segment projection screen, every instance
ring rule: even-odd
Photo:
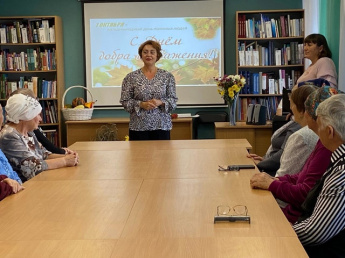
[[[84,3],[84,22],[86,73],[86,86],[92,92],[93,98],[97,100],[96,107],[109,107],[120,106],[121,85],[124,77],[130,72],[141,68],[143,64],[138,54],[138,48],[140,44],[149,39],[158,41],[162,46],[163,57],[157,62],[156,66],[172,73],[175,78],[179,106],[186,105],[190,106],[224,104],[219,95],[213,78],[223,74],[224,61],[223,36],[223,0],[209,0],[207,1],[178,1],[134,2]]]

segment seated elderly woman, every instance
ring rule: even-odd
[[[42,128],[40,128],[33,130],[33,131],[38,141],[49,151],[53,153],[60,154],[72,154],[76,153],[74,151],[67,148],[58,148],[60,147],[54,145],[45,135],[41,129]],[[27,88],[19,88],[11,93],[10,96],[12,96],[16,94],[21,94],[29,96],[33,98],[37,98],[36,97],[33,91]]]
[[[17,174],[12,168],[4,154],[0,149],[0,164],[1,162],[0,171],[0,201],[6,197],[14,193],[16,193],[24,189],[21,179],[19,178]],[[2,125],[3,121],[3,116],[2,107],[0,103],[0,125]]]
[[[271,138],[271,144],[265,155],[262,157],[256,154],[249,154],[246,156],[253,159],[257,166],[260,171],[264,171],[269,174],[273,176],[275,175],[277,171],[280,167],[280,160],[286,144],[288,139],[292,134],[301,129],[301,125],[294,121],[290,121],[284,125],[274,132]]]
[[[298,221],[293,227],[296,233],[307,252],[310,257],[344,257],[345,251],[345,221],[344,217],[345,211],[345,116],[345,94],[339,94],[329,98],[319,105],[316,112],[320,139],[323,145],[332,152],[331,161],[327,170],[311,190],[302,206],[303,212]]]
[[[301,206],[310,190],[322,176],[326,170],[330,162],[331,152],[323,146],[320,139],[300,172],[296,174],[283,176],[274,178],[264,173],[259,174],[254,176],[251,181],[251,186],[254,188],[268,189],[278,199],[283,201],[288,204],[281,209],[291,223],[295,223],[301,214],[302,210]],[[337,90],[328,86],[324,86],[309,95],[305,103],[305,115],[309,128],[313,130],[317,135],[318,131],[318,127],[316,121],[316,109],[319,104],[330,97],[338,93]]]
[[[285,137],[284,140],[283,148],[279,162],[279,168],[274,174],[274,170],[272,171],[264,171],[272,176],[281,176],[287,174],[295,174],[299,172],[305,163],[306,160],[315,147],[318,137],[313,131],[308,128],[306,120],[304,118],[304,112],[305,110],[304,103],[307,97],[313,92],[319,88],[310,85],[306,85],[299,88],[293,91],[290,98],[292,110],[294,115],[294,119],[302,128],[296,131],[289,136]],[[248,154],[247,157],[252,158],[256,161],[257,159],[254,154]],[[289,131],[288,127],[281,130]],[[257,167],[263,172],[262,166]],[[294,124],[290,126],[295,127]],[[293,131],[298,128],[294,128],[296,129],[290,130]]]
[[[36,137],[32,131],[38,128],[39,123],[43,120],[40,115],[42,108],[39,102],[34,98],[21,94],[17,94],[12,96],[7,100],[6,109],[8,123],[4,127],[0,133],[0,146],[13,168],[24,182],[45,170],[54,169],[69,166],[74,166],[78,164],[78,157],[77,153],[64,155],[58,154],[53,154],[45,149],[38,141]]]

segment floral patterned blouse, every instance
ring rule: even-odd
[[[176,101],[177,103],[175,80],[172,74],[162,69],[158,68],[154,78],[150,80],[145,76],[141,69],[139,69],[128,74],[124,79],[122,85],[122,89],[120,102],[124,107],[126,111],[130,113],[130,118],[129,129],[135,131],[172,130],[172,123],[170,114],[176,107]],[[147,101],[154,98],[160,100],[165,104],[153,110],[145,110],[140,108],[140,101]]]
[[[43,171],[48,169],[48,165],[44,160],[52,153],[48,151],[38,142],[36,137],[32,131],[28,133],[29,137],[24,136],[19,133],[16,129],[6,124],[0,133],[0,148],[4,153],[12,167],[16,171],[23,182],[34,177],[36,175]]]

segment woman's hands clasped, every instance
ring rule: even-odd
[[[147,110],[151,110],[156,108],[162,105],[164,103],[160,100],[156,99],[151,99],[151,100],[140,102],[140,107],[143,109]]]
[[[76,166],[78,165],[79,161],[79,157],[77,153],[75,151],[73,154],[69,154],[65,155],[64,160],[67,167]]]

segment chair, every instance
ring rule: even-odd
[[[194,134],[194,139],[215,139],[214,122],[224,122],[228,121],[228,113],[224,111],[200,111],[195,113],[197,114],[195,115],[199,115],[199,117],[195,118],[193,122]]]

